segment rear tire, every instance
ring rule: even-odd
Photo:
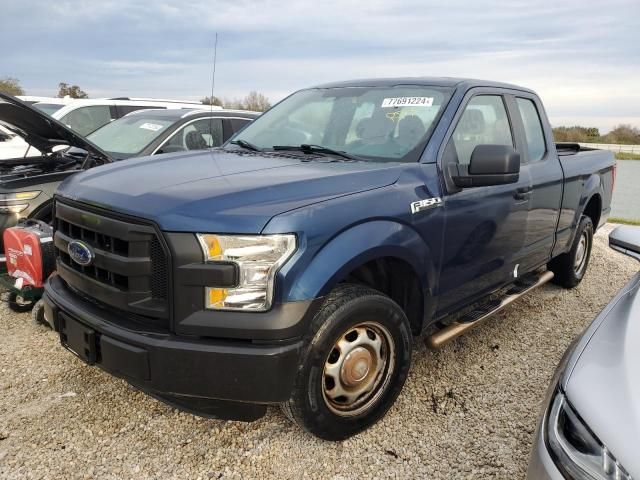
[[[573,243],[569,252],[560,255],[549,262],[548,267],[554,274],[553,282],[565,288],[574,288],[581,282],[587,270],[593,243],[594,228],[592,221],[589,217],[582,216],[577,229]]]
[[[282,406],[285,415],[309,432],[323,439],[335,441],[345,439],[371,426],[383,416],[395,401],[403,386],[410,368],[412,341],[409,321],[400,307],[388,297],[373,289],[358,285],[343,284],[336,287],[326,298],[323,305],[312,321],[306,341],[307,348],[303,355],[290,400]]]

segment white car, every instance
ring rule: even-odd
[[[17,158],[24,156],[25,152],[29,145],[18,135],[0,125],[0,160],[4,159]]]
[[[30,105],[44,112],[49,115],[51,115],[56,111],[75,100],[68,96],[63,98],[53,97],[31,96],[17,96],[17,98]]]
[[[85,136],[106,124],[133,111],[144,109],[203,109],[203,103],[160,99],[136,98],[84,99],[71,99],[67,97],[60,99],[44,97],[37,97],[23,96],[18,98],[43,111],[81,135]],[[18,135],[13,135],[8,142],[0,142],[0,159],[37,156],[41,153]],[[218,106],[207,106],[206,109],[221,110]]]

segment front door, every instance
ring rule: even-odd
[[[445,219],[442,261],[438,292],[438,314],[454,310],[482,296],[518,276],[525,237],[531,185],[529,170],[521,166],[519,181],[513,184],[457,189],[448,187],[449,193],[444,197]],[[513,133],[512,123],[507,110],[504,97],[500,94],[478,93],[469,98],[447,143],[442,160],[443,174],[447,175],[447,163],[469,164],[474,147],[481,144],[508,145],[517,148]]]

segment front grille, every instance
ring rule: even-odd
[[[153,225],[113,216],[83,205],[62,203],[58,199],[56,203],[54,243],[57,249],[58,273],[72,288],[103,304],[124,312],[153,319],[154,326],[158,326],[158,320],[162,319],[168,328],[169,309],[168,300],[169,266],[168,256],[157,231]],[[88,265],[80,265],[69,255],[68,244],[76,239],[90,246],[93,252],[93,261]]]
[[[150,246],[150,255],[152,268],[151,281],[151,290],[153,298],[167,299],[168,275],[167,262],[164,250],[158,239],[154,237]]]

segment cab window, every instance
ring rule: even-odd
[[[502,97],[498,95],[480,95],[472,98],[467,105],[446,147],[445,156],[450,160],[456,161],[460,164],[467,166],[470,162],[471,156],[476,146],[485,144],[513,146],[513,140],[506,109]]]
[[[65,115],[60,121],[76,132],[82,135],[87,135],[115,119],[112,115],[109,105],[101,105],[99,106],[91,106],[81,107],[74,110]]]
[[[188,124],[178,130],[162,148],[162,152],[196,150],[210,148],[220,146],[223,142],[223,133],[222,120],[218,118],[211,119],[205,118]]]
[[[535,162],[541,160],[544,156],[546,152],[546,147],[542,125],[536,106],[532,100],[523,98],[517,98],[517,104],[523,123],[527,146],[529,162]]]

